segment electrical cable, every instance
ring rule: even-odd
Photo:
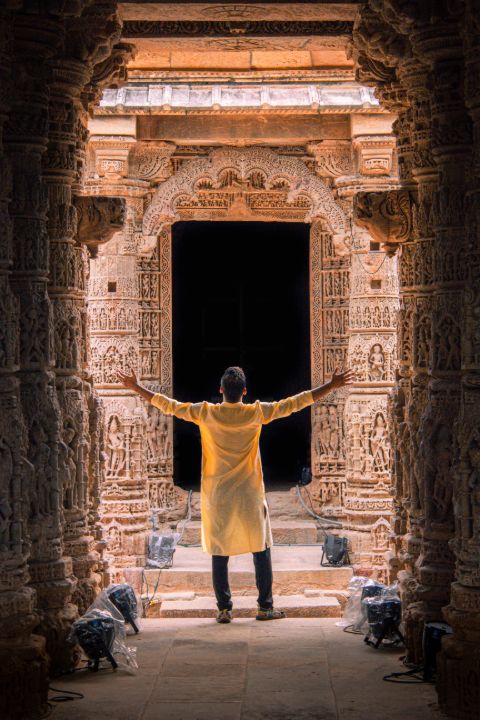
[[[49,702],[68,702],[80,699],[84,699],[84,694],[75,691],[63,689],[59,689],[49,685],[49,691],[53,691],[61,694],[49,698]]]
[[[426,679],[418,674],[423,672],[424,668],[421,666],[417,666],[408,671],[391,673],[382,677],[384,681],[389,682],[400,684],[434,684],[435,681],[432,679]],[[410,677],[414,679],[408,680],[401,680],[402,677]]]
[[[300,487],[297,483],[296,487],[296,491],[301,504],[306,511],[319,522],[330,527],[342,528],[343,524],[337,521],[334,521],[327,518],[322,517],[318,515],[311,509],[307,506],[302,497],[300,490]],[[313,505],[310,494],[307,489],[307,491],[313,509]]]
[[[142,569],[142,581],[141,594],[143,598],[143,591],[145,585],[145,593],[146,597],[142,602],[143,610],[145,615],[147,610],[156,594],[159,585],[162,568],[159,568],[157,578],[151,596],[149,593],[149,589],[148,580],[144,569]],[[193,492],[194,491],[190,490],[187,497],[187,509],[185,518],[177,523],[176,530],[177,532],[180,523],[183,523],[179,539],[176,544],[179,545],[184,534],[186,526],[191,519],[192,511],[191,503]]]
[[[184,534],[186,526],[191,519],[192,510],[191,506],[191,502],[193,491],[189,490],[187,498],[187,513],[185,518],[177,524],[176,531],[178,531],[178,528],[181,522],[183,522],[183,526],[181,531],[179,540],[177,541],[177,545],[180,544]]]
[[[360,630],[356,630],[354,624],[350,624],[352,625],[345,626],[342,631],[351,634],[356,634],[364,635],[365,633],[364,631]]]
[[[378,267],[373,271],[368,270],[364,265],[359,254],[356,254],[355,256],[362,268],[367,274],[374,275],[379,271],[385,262],[387,258],[386,252],[384,252],[384,256]],[[352,219],[350,217],[350,236],[353,241],[354,236]],[[352,249],[352,245],[349,245],[350,249]]]
[[[356,257],[357,259],[362,268],[367,274],[374,275],[379,272],[385,262],[387,258],[387,256],[385,252],[382,260],[376,269],[373,271],[368,270],[364,265],[358,254]]]

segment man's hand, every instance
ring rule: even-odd
[[[126,373],[121,371],[117,371],[117,375],[118,379],[126,389],[132,390],[138,394],[148,402],[152,402],[151,401],[155,394],[148,389],[143,387],[138,383],[135,371],[130,367],[130,372]]]
[[[348,370],[342,373],[338,373],[338,368],[335,368],[334,372],[330,381],[330,385],[331,389],[337,389],[350,384],[354,381],[355,373],[352,369],[348,369]]]
[[[342,373],[338,373],[338,368],[335,368],[335,370],[330,381],[321,386],[312,389],[312,396],[315,403],[321,398],[333,390],[335,390],[350,384],[354,381],[354,371],[350,369]]]
[[[124,387],[128,389],[137,390],[139,386],[138,383],[135,371],[130,368],[130,373],[126,373],[122,371],[117,371],[117,377]]]

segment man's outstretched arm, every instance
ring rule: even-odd
[[[135,372],[131,369],[129,374],[119,371],[117,374],[119,380],[126,388],[134,391],[147,401],[159,409],[165,415],[173,415],[183,420],[193,422],[198,424],[200,420],[203,406],[202,403],[193,404],[179,402],[160,393],[154,393],[138,383]]]
[[[137,380],[136,374],[131,368],[130,373],[125,373],[121,371],[117,371],[117,376],[119,380],[125,388],[132,390],[138,394],[147,401],[150,402],[154,396],[156,394],[140,385]]]
[[[268,403],[260,403],[263,418],[262,423],[267,424],[275,420],[286,417],[307,407],[332,391],[352,383],[354,374],[353,371],[349,370],[343,373],[338,373],[336,368],[331,380],[323,385],[304,392],[299,394],[276,402]]]
[[[333,390],[338,389],[353,382],[355,373],[350,369],[342,373],[338,373],[338,369],[336,368],[330,381],[322,385],[312,389],[312,393],[313,401],[315,402]]]

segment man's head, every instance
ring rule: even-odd
[[[226,402],[239,402],[246,393],[246,379],[244,371],[239,367],[234,366],[226,369],[221,379],[221,384],[220,391],[223,395]]]

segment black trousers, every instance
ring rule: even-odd
[[[273,608],[273,600],[272,589],[273,577],[270,548],[266,548],[265,550],[253,553],[255,572],[256,584],[258,591],[258,605],[263,609]],[[231,593],[229,585],[228,572],[228,566],[229,556],[212,555],[212,573],[213,585],[219,610],[227,609],[231,611],[232,607]]]

